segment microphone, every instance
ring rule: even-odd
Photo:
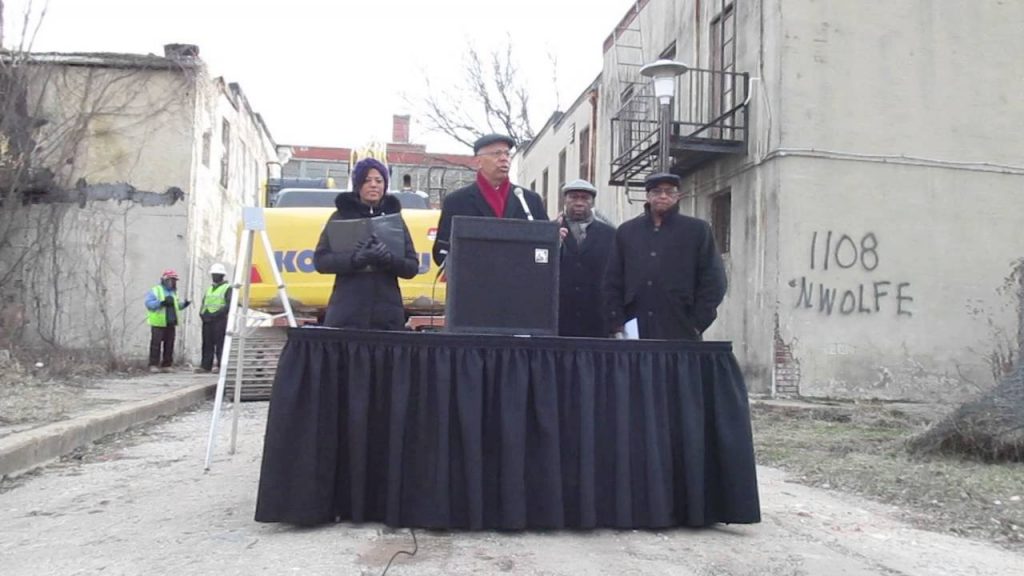
[[[514,190],[514,194],[516,195],[524,210],[526,214],[529,221],[533,221],[535,217],[533,217],[530,209],[524,195],[523,189],[517,186]]]
[[[448,247],[450,247],[450,242],[442,240],[435,240],[435,247],[441,260],[438,264],[443,267],[443,264],[446,260],[449,253]]]
[[[449,251],[447,248],[450,247],[450,242],[443,240],[436,240],[435,244],[438,248],[439,246],[438,255],[442,258],[438,265],[438,270],[434,278],[435,283],[443,276],[446,268]]]

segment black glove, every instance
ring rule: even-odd
[[[391,266],[393,261],[393,256],[386,244],[380,242],[376,242],[370,246],[374,263],[380,268],[386,268]]]
[[[166,307],[173,307],[174,305],[174,300],[172,296],[166,296],[161,304]]]
[[[370,244],[368,240],[359,243],[363,245],[361,246],[357,245],[356,250],[352,253],[351,262],[354,269],[362,269],[374,261],[372,246]]]

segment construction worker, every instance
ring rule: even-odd
[[[215,362],[219,364],[226,332],[229,307],[231,296],[231,288],[226,279],[226,268],[223,264],[214,263],[209,270],[212,280],[212,284],[205,294],[200,314],[203,323],[202,334],[202,353],[200,367],[194,370],[198,373],[203,372],[211,372]]]
[[[175,335],[180,316],[180,311],[191,305],[189,300],[179,301],[176,286],[178,275],[174,270],[168,269],[162,273],[160,283],[152,288],[146,296],[145,304],[148,311],[147,322],[151,328],[151,337],[149,357],[149,372],[169,371],[173,361]]]

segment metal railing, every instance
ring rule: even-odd
[[[691,69],[676,80],[676,96],[672,104],[673,118],[671,133],[684,149],[688,144],[745,143],[748,129],[746,104],[749,87],[749,74],[701,69]],[[611,119],[611,145],[612,180],[622,183],[639,178],[653,170],[657,163],[659,133],[658,102],[649,83],[634,86],[634,92]]]

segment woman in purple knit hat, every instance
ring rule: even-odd
[[[352,249],[332,251],[325,227],[320,237],[314,256],[314,264],[317,271],[323,274],[335,274],[335,281],[323,325],[330,327],[387,330],[403,330],[405,323],[404,309],[397,278],[413,278],[418,272],[418,260],[409,231],[403,221],[404,239],[404,253],[394,254],[386,244],[373,237],[356,244]],[[376,217],[401,213],[401,205],[397,198],[388,195],[388,169],[375,158],[364,158],[353,167],[351,192],[339,193],[335,200],[336,210],[329,220],[345,220]]]

